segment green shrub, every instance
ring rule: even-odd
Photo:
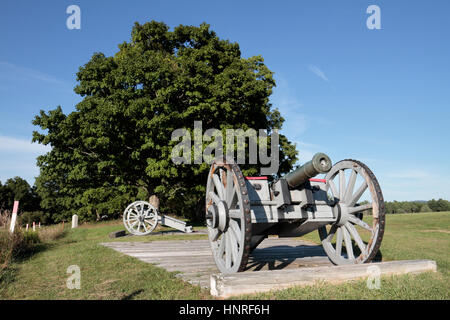
[[[41,242],[38,235],[38,232],[29,231],[27,232],[22,232],[23,238],[22,242],[27,245],[31,245],[36,244]]]
[[[25,212],[19,215],[19,224],[23,226],[27,224],[31,226],[34,221],[37,225],[40,221],[41,224],[46,224],[50,221],[48,215],[41,211],[34,211],[32,212]]]
[[[23,254],[25,254],[32,250],[36,244],[40,243],[40,240],[38,236],[37,232],[30,231],[26,232],[16,230],[13,237],[13,251],[12,255],[13,257],[17,257]]]
[[[431,208],[426,204],[422,206],[420,210],[421,213],[432,212]]]

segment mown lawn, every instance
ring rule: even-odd
[[[333,285],[318,284],[312,287],[294,288],[281,291],[240,297],[242,299],[372,299],[450,299],[450,212],[441,212],[439,213],[404,214],[387,215],[386,228],[381,248],[382,261],[399,260],[432,259],[437,262],[438,273],[426,273],[418,275],[407,275],[392,277],[382,277],[379,290],[369,289],[365,280],[339,285]],[[301,238],[309,241],[320,243],[318,235],[315,231]]]
[[[201,299],[210,298],[209,293],[197,287],[190,285],[175,277],[174,274],[127,256],[121,254],[100,245],[101,242],[113,241],[107,236],[111,232],[121,230],[123,226],[120,221],[93,225],[84,225],[74,230],[70,230],[64,238],[47,244],[39,245],[35,253],[21,261],[15,261],[0,280],[0,299]],[[81,289],[67,289],[66,282],[69,276],[67,268],[72,265],[80,266],[81,273]],[[167,236],[154,236],[154,240],[170,238]],[[144,240],[137,237],[125,237],[129,239]],[[190,239],[198,236],[183,236]],[[171,237],[173,239],[182,238],[182,236]]]
[[[0,299],[212,299],[208,292],[184,282],[162,269],[121,254],[98,244],[113,240],[107,237],[110,232],[122,229],[121,221],[80,226],[77,230],[69,230],[64,238],[52,242],[39,245],[33,253],[14,262],[0,278]],[[239,297],[245,299],[419,299],[450,299],[450,212],[446,213],[406,214],[388,215],[384,240],[381,249],[383,260],[414,259],[431,259],[437,262],[439,272],[410,276],[412,275],[382,278],[380,290],[368,290],[365,281],[358,281],[341,285],[332,285],[318,284],[312,287],[296,288],[275,292]],[[113,241],[148,241],[207,238],[205,235],[163,235],[161,236],[133,237],[119,238]],[[66,281],[70,275],[65,272],[70,265],[78,265],[81,270],[81,290],[69,290],[66,286]],[[302,238],[318,243],[318,237],[315,232]]]

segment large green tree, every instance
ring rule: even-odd
[[[172,148],[179,142],[171,141],[171,133],[178,128],[186,128],[192,131],[195,121],[202,121],[204,130],[211,128],[222,130],[229,128],[246,128],[265,129],[270,135],[276,127],[280,129],[284,120],[276,109],[272,109],[269,98],[275,85],[272,72],[266,67],[261,56],[242,58],[238,43],[220,39],[205,23],[198,27],[180,25],[172,31],[163,23],[152,21],[143,25],[136,23],[132,28],[131,41],[119,44],[119,50],[112,58],[96,52],[89,62],[79,69],[75,91],[84,98],[69,115],[65,115],[60,107],[47,113],[42,110],[32,123],[44,130],[34,133],[33,141],[52,146],[52,150],[38,159],[40,174],[36,182],[44,209],[52,210],[59,219],[67,218],[73,213],[78,213],[82,218],[91,219],[106,214],[115,216],[120,214],[127,202],[155,193],[161,200],[161,210],[193,216],[195,209],[201,206],[209,166],[205,163],[196,165],[183,164],[177,165],[171,161]],[[289,171],[296,160],[296,149],[285,136],[280,135],[280,161],[279,174]],[[261,165],[246,165],[244,173],[255,174]]]

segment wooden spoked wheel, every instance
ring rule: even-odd
[[[206,220],[209,237],[214,259],[219,270],[223,273],[231,273],[243,271],[245,270],[250,252],[251,230],[251,220],[250,203],[246,186],[245,179],[239,167],[231,158],[223,157],[216,159],[212,163],[208,178],[206,192]]]
[[[333,209],[337,219],[336,223],[318,229],[323,247],[329,258],[333,263],[339,265],[364,263],[372,260],[378,252],[383,237],[385,225],[385,206],[383,196],[377,180],[374,175],[367,166],[357,160],[343,160],[334,165],[325,178],[327,182],[326,188],[330,198],[334,200],[336,204]],[[372,217],[366,217],[367,222],[363,221],[363,212]]]
[[[156,227],[158,223],[158,213],[155,207],[149,203],[145,201],[136,201],[128,206],[125,210],[123,215],[123,219],[124,225],[128,231],[132,234],[141,236],[150,234]]]

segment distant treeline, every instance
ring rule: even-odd
[[[437,200],[433,199],[428,201],[400,201],[386,202],[386,213],[394,214],[397,213],[409,213],[430,212],[435,212],[450,211],[450,202],[446,200],[442,199]]]
[[[0,180],[0,216],[6,211],[11,211],[15,200],[19,201],[19,223],[23,224],[35,222],[40,222],[46,224],[50,224],[54,222],[50,213],[44,213],[41,207],[41,197],[37,194],[36,187],[29,185],[27,181],[19,177],[6,180],[4,186]]]

